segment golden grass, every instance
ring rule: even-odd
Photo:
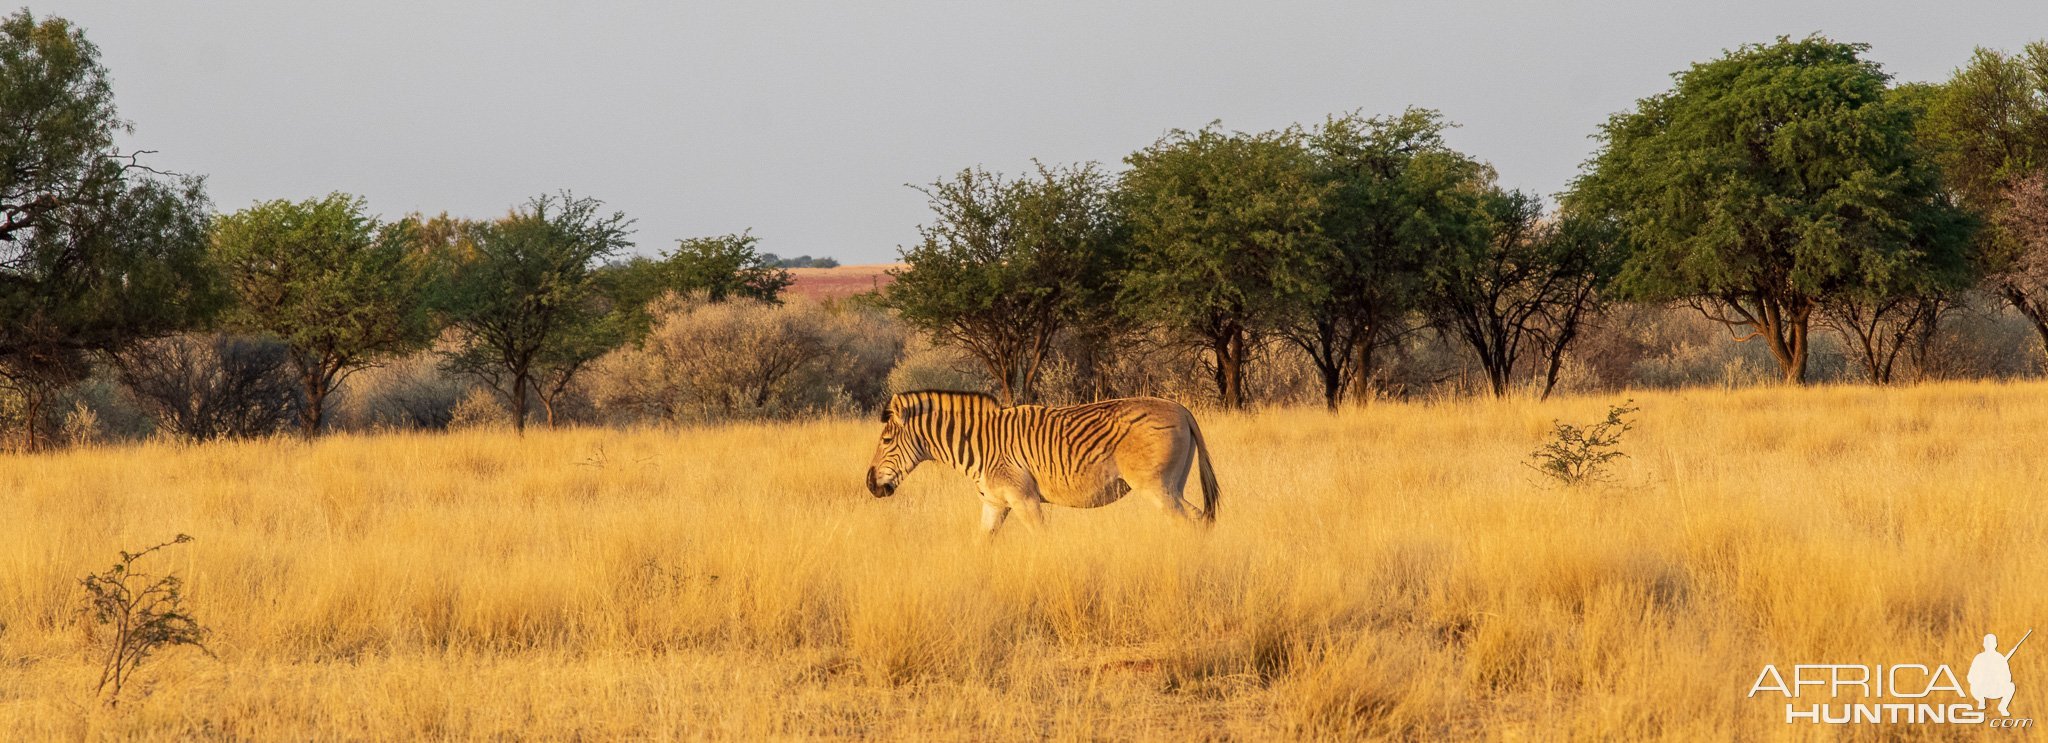
[[[1012,528],[987,549],[971,541],[978,513],[971,484],[935,466],[918,472],[895,499],[875,501],[860,486],[877,425],[845,420],[708,429],[397,435],[187,446],[157,444],[0,459],[0,739],[217,737],[238,739],[713,738],[1015,739],[1414,738],[1699,740],[1823,735],[1782,721],[1779,703],[1743,697],[1764,662],[1966,662],[1985,630],[2013,633],[2048,618],[2047,384],[1639,393],[1642,412],[1614,487],[1549,489],[1519,463],[1555,418],[1597,420],[1609,399],[1378,405],[1334,416],[1313,409],[1201,415],[1225,492],[1220,524],[1206,536],[1165,522],[1147,502],[1051,512],[1049,534]],[[195,613],[214,629],[214,657],[168,650],[119,709],[97,707],[79,622],[77,577],[181,531],[199,540],[149,559],[186,577]],[[2020,716],[2042,705],[2024,682],[2048,679],[2048,652],[2019,652]],[[1883,738],[1929,731],[1868,726],[1847,732]]]

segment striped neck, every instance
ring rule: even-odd
[[[1003,409],[996,399],[985,394],[948,391],[920,391],[896,394],[890,401],[888,412],[905,430],[913,432],[929,458],[949,465],[978,480],[986,463],[986,452],[979,450],[977,433],[984,418]]]

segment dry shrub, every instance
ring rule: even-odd
[[[87,379],[63,388],[52,396],[44,411],[44,419],[38,424],[51,435],[44,441],[58,445],[80,445],[139,440],[147,437],[158,428],[156,422],[141,406],[131,392],[117,381],[107,369],[99,368]],[[6,390],[0,388],[0,430],[7,430],[12,426],[5,420],[10,413]]]
[[[1924,364],[1913,372],[1922,380],[1988,378],[2010,378],[2040,375],[2043,370],[2042,340],[2030,323],[2001,298],[1972,292],[1961,298],[1955,311],[1944,315]]]
[[[71,409],[66,412],[60,432],[60,439],[65,445],[74,447],[98,444],[106,439],[105,429],[96,411],[82,401],[74,401]]]
[[[1568,356],[1584,364],[1589,389],[1666,388],[1701,386],[1732,388],[1772,383],[1780,378],[1779,368],[1760,342],[1735,343],[1725,327],[1705,318],[1689,307],[1634,304],[1618,304],[1594,319]],[[1811,335],[1814,353],[1808,367],[1810,380],[1828,381],[1845,366],[1832,338],[1822,331]]]
[[[187,334],[136,343],[113,357],[120,378],[161,430],[194,441],[265,436],[291,424],[303,405],[301,390],[292,374],[284,345],[272,340],[224,334]]]
[[[902,358],[887,375],[888,392],[895,393],[919,390],[948,390],[993,393],[988,375],[973,358],[964,352],[949,346],[936,345],[922,335],[915,337],[907,344]]]
[[[449,427],[457,407],[470,393],[470,384],[445,372],[436,353],[430,351],[412,355],[358,372],[347,379],[337,417],[352,427],[370,429],[416,429],[435,430]]]
[[[512,416],[498,395],[486,388],[479,386],[471,389],[450,411],[450,418],[446,428],[453,430],[494,430],[511,428]]]
[[[1727,389],[1778,384],[1780,368],[1760,342],[1735,342],[1727,329],[1683,305],[1614,304],[1592,320],[1562,361],[1558,391],[1570,393],[1650,388],[1717,387]],[[1108,342],[1090,345],[1063,335],[1038,373],[1038,401],[1059,406],[1112,397],[1157,395],[1201,407],[1216,403],[1213,367],[1205,351],[1160,330],[1127,333]],[[1957,310],[1945,314],[1922,364],[1903,353],[1898,374],[1911,379],[2008,378],[2042,373],[2044,359],[2038,337],[2024,319],[1995,297],[1973,294],[1960,298]],[[1422,326],[1377,350],[1370,383],[1376,398],[1442,399],[1486,394],[1486,380],[1463,342],[1438,330]],[[1258,405],[1319,405],[1322,400],[1321,376],[1300,348],[1272,337],[1254,342],[1254,355],[1246,369],[1247,396]],[[915,346],[891,375],[891,389],[988,389],[990,385],[978,363],[954,350]],[[1841,334],[1814,325],[1806,378],[1813,383],[1851,382],[1865,377]],[[1533,393],[1540,388],[1543,359],[1533,352],[1519,360],[1515,374],[1516,389]]]
[[[649,307],[655,324],[641,344],[610,353],[594,366],[589,385],[596,404],[616,420],[681,421],[784,418],[805,414],[847,412],[875,406],[886,392],[883,382],[904,345],[903,331],[877,313],[844,306],[836,307],[802,299],[780,305],[741,299],[718,302],[668,296]]]

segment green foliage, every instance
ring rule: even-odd
[[[1948,266],[1966,262],[1969,221],[1947,203],[1934,164],[1913,141],[1916,117],[1911,101],[1888,90],[1888,78],[1875,63],[1860,58],[1866,46],[1811,38],[1744,47],[1679,74],[1673,90],[1640,101],[1637,110],[1616,115],[1601,130],[1604,146],[1575,185],[1566,207],[1613,220],[1633,250],[1621,271],[1619,286],[1637,300],[1692,300],[1709,316],[1765,339],[1789,381],[1804,379],[1807,324],[1819,302],[1831,294],[1865,287],[1932,283]]]
[[[76,27],[61,19],[38,20],[25,10],[0,19],[0,110],[11,124],[0,128],[0,381],[28,399],[31,416],[51,391],[86,374],[86,354],[117,348],[134,339],[173,331],[202,321],[219,304],[204,259],[207,206],[199,179],[160,175],[114,147],[115,136],[128,128],[116,115],[106,69],[98,62],[98,51]],[[36,429],[29,427],[25,441],[36,444]]]
[[[1425,292],[1421,304],[1433,322],[1469,347],[1485,374],[1495,397],[1509,394],[1512,375],[1529,350],[1540,351],[1545,367],[1543,390],[1547,396],[1554,385],[1562,357],[1604,295],[1604,290],[1619,268],[1622,255],[1607,223],[1580,215],[1547,216],[1539,198],[1529,193],[1491,188],[1477,201],[1482,220],[1475,241],[1452,245],[1425,269]]]
[[[1335,249],[1334,294],[1361,297],[1397,309],[1421,290],[1421,269],[1446,256],[1459,254],[1483,240],[1489,221],[1484,202],[1494,175],[1490,167],[1445,145],[1441,136],[1449,125],[1436,111],[1410,108],[1397,117],[1362,118],[1356,114],[1331,118],[1311,139],[1324,176],[1335,186],[1325,201],[1323,232]]]
[[[1625,417],[1639,411],[1630,400],[1610,407],[1604,420],[1590,425],[1580,426],[1553,421],[1552,439],[1530,454],[1529,460],[1524,465],[1566,486],[1578,486],[1612,479],[1607,467],[1613,460],[1627,456],[1618,449],[1623,434],[1632,429],[1634,424]]]
[[[1368,379],[1374,350],[1396,336],[1403,317],[1415,307],[1424,288],[1424,269],[1483,240],[1484,214],[1478,202],[1493,174],[1486,165],[1446,146],[1441,135],[1449,125],[1436,111],[1412,108],[1392,117],[1334,116],[1311,133],[1308,143],[1316,159],[1319,177],[1329,186],[1319,224],[1331,248],[1322,278],[1327,287],[1282,329],[1287,338],[1308,353],[1323,376],[1326,403],[1333,408],[1340,402],[1346,381]]]
[[[529,394],[538,394],[552,424],[556,399],[588,363],[625,340],[628,331],[602,293],[597,270],[600,263],[629,247],[630,221],[623,213],[602,214],[602,202],[567,194],[538,197],[496,222],[472,225],[466,243],[473,253],[455,260],[435,292],[434,306],[460,334],[459,345],[445,359],[451,371],[471,376],[496,391],[511,404],[515,427],[524,430]]]
[[[1948,185],[1958,193],[1964,203],[1983,215],[1995,214],[2002,206],[2006,190],[2013,181],[2048,168],[2048,42],[2033,42],[2017,55],[1979,47],[1968,62],[1947,83],[1917,92],[1926,111],[1920,130],[1942,168]]]
[[[638,256],[605,265],[599,272],[598,280],[619,316],[616,320],[631,339],[644,336],[651,322],[646,307],[663,295],[700,296],[714,302],[737,298],[779,303],[781,295],[795,279],[772,254],[757,252],[758,238],[742,233],[677,241],[678,247],[654,259]]]
[[[204,641],[209,631],[195,619],[185,604],[182,580],[175,575],[156,576],[136,571],[135,562],[168,546],[192,542],[192,537],[180,533],[171,541],[136,552],[120,551],[120,559],[104,572],[85,576],[80,582],[87,595],[86,614],[96,627],[94,640],[105,649],[95,693],[109,706],[117,706],[124,688],[148,658],[163,649],[183,645],[206,651]]]
[[[386,224],[367,214],[364,199],[336,192],[325,197],[298,202],[279,200],[261,203],[219,219],[214,230],[212,256],[237,301],[227,320],[235,329],[275,337],[285,344],[306,398],[299,420],[304,435],[316,435],[321,427],[326,400],[333,387],[356,370],[424,346],[435,332],[425,306],[426,258],[415,254],[417,220]]]
[[[743,298],[774,302],[793,281],[791,274],[771,262],[756,250],[758,239],[746,233],[680,240],[676,249],[665,254],[658,263],[666,290],[681,294],[703,293],[711,302],[723,301],[729,298]]]
[[[1947,184],[1984,223],[1978,238],[1988,285],[2032,322],[2044,346],[2048,349],[2048,242],[2028,238],[2041,222],[2039,181],[2048,175],[2048,42],[2034,42],[2017,55],[1980,48],[1946,84],[1918,88],[1914,100],[1925,109],[1919,137],[1941,166]]]
[[[826,269],[839,267],[840,263],[835,259],[828,257],[813,257],[807,254],[789,258],[784,258],[772,253],[763,253],[761,259],[767,265],[779,268],[815,268]]]
[[[1114,274],[1122,258],[1121,226],[1112,206],[1110,181],[1091,164],[1058,168],[1040,165],[1035,176],[1012,179],[972,168],[926,189],[936,220],[920,229],[924,240],[901,253],[909,268],[898,270],[882,300],[909,324],[978,358],[1005,401],[1035,401],[1034,383],[1056,335],[1063,330],[1103,323],[1112,303]]]
[[[1214,125],[1193,132],[1177,130],[1128,158],[1121,194],[1131,233],[1132,269],[1125,275],[1122,298],[1137,316],[1197,340],[1213,354],[1218,389],[1226,406],[1244,405],[1243,374],[1253,336],[1274,330],[1288,318],[1321,301],[1328,293],[1329,241],[1320,228],[1324,205],[1332,190],[1298,129],[1253,134],[1227,133]]]

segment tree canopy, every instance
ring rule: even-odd
[[[1035,380],[1057,334],[1085,323],[1112,302],[1114,274],[1121,254],[1120,225],[1111,203],[1111,181],[1090,164],[1065,167],[1039,166],[1037,173],[1016,179],[971,168],[927,188],[935,221],[919,228],[924,240],[901,253],[907,268],[896,271],[883,300],[908,323],[966,351],[981,362],[1005,403],[1035,401]]]
[[[218,306],[218,294],[204,262],[208,207],[200,180],[158,172],[143,164],[140,152],[121,152],[113,139],[128,127],[117,115],[107,74],[94,47],[78,28],[61,19],[39,20],[25,10],[0,19],[0,379],[29,400],[23,441],[32,448],[37,444],[42,402],[52,390],[86,374],[88,353],[114,350],[134,340],[170,332],[200,322]]]
[[[1244,374],[1256,339],[1327,295],[1328,241],[1320,226],[1324,204],[1331,191],[1299,129],[1260,133],[1226,132],[1214,125],[1195,131],[1177,130],[1127,158],[1121,193],[1130,228],[1132,256],[1121,296],[1134,313],[1196,341],[1210,352],[1217,388],[1226,407],[1242,407],[1247,401]]]
[[[303,435],[310,437],[320,432],[328,395],[349,374],[386,358],[423,347],[434,335],[423,297],[427,270],[425,257],[414,253],[416,220],[385,224],[366,213],[366,202],[359,197],[339,193],[298,202],[279,200],[261,203],[217,220],[211,253],[236,301],[228,322],[238,330],[276,337],[285,344],[306,400],[299,417]]]
[[[1805,380],[1809,323],[1823,299],[1836,293],[1912,280],[1959,261],[1968,248],[1968,219],[1949,203],[1933,161],[1914,142],[1915,110],[1888,88],[1889,78],[1876,63],[1861,58],[1866,46],[1810,37],[1742,47],[1678,74],[1672,90],[1640,101],[1636,110],[1615,115],[1601,130],[1602,147],[1576,182],[1567,206],[1611,219],[1632,251],[1620,270],[1619,287],[1637,299],[1690,301],[1709,317],[1764,341],[1788,381]]]
[[[1483,217],[1479,200],[1492,175],[1489,167],[1446,146],[1441,135],[1449,125],[1436,111],[1410,108],[1398,116],[1368,117],[1352,114],[1332,117],[1310,133],[1307,142],[1316,160],[1318,175],[1329,190],[1322,203],[1320,226],[1329,248],[1322,280],[1327,286],[1280,328],[1283,335],[1307,352],[1323,377],[1326,406],[1337,407],[1348,383],[1362,392],[1371,377],[1375,350],[1397,338],[1423,287],[1425,267],[1463,246],[1482,241]]]
[[[1948,82],[1915,92],[1927,111],[1918,134],[1941,166],[1948,187],[1983,222],[1978,241],[1988,285],[2031,322],[2048,350],[2048,243],[2028,239],[2032,218],[2038,217],[2036,182],[2048,173],[2048,42],[2034,42],[2017,55],[1980,48]]]
[[[551,425],[554,421],[554,401],[589,362],[624,340],[625,335],[599,290],[596,271],[601,262],[630,247],[630,220],[620,213],[603,214],[601,202],[564,193],[558,196],[542,195],[497,221],[473,225],[467,242],[475,253],[456,262],[435,293],[434,307],[459,334],[458,347],[448,355],[447,366],[488,386],[508,401],[516,428],[524,431],[530,394],[538,394]]]

